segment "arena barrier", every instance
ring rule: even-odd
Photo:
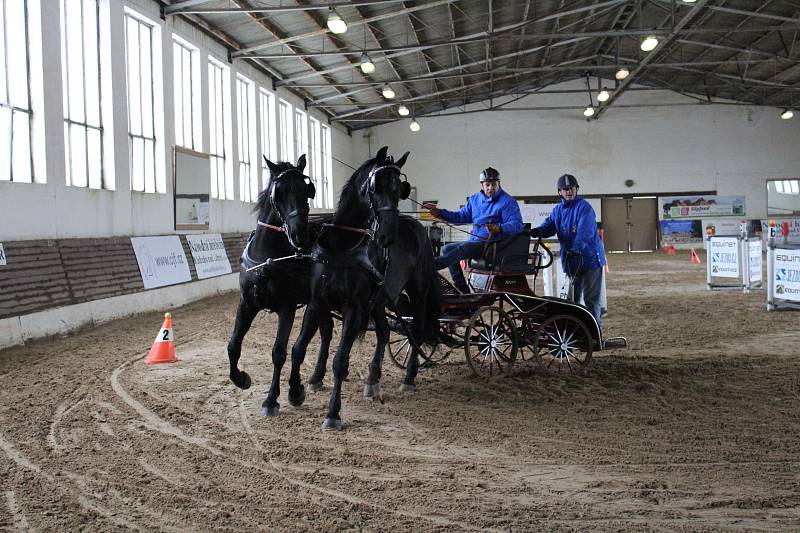
[[[762,276],[763,265],[762,256],[762,242],[760,237],[746,237],[746,232],[739,235],[714,235],[706,237],[707,261],[707,290],[722,289],[741,289],[745,292],[755,288],[763,288]],[[719,281],[722,279],[728,281],[724,283]],[[736,283],[731,283],[734,279]]]
[[[800,243],[792,243],[787,241],[785,235],[783,243],[776,243],[774,226],[771,226],[767,241],[767,311],[786,309],[800,310]]]

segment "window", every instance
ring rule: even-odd
[[[800,194],[800,180],[792,179],[794,180],[783,180],[775,181],[775,187],[777,192],[783,194],[791,194],[795,195]]]
[[[320,200],[321,204],[320,206],[329,209],[333,209],[333,188],[332,169],[331,132],[330,127],[321,124],[321,132],[320,136],[321,152],[322,161],[320,166],[322,174],[322,195]]]
[[[105,179],[103,155],[104,134],[101,107],[101,71],[109,65],[105,60],[101,62],[100,38],[100,7],[97,0],[61,0],[62,75],[64,99],[64,118],[66,177],[67,185],[98,189],[113,188],[113,184]]]
[[[27,0],[0,0],[0,130],[6,134],[0,141],[0,181],[29,182],[34,181],[31,149],[32,141],[32,107],[30,102],[29,49],[29,42],[27,10]]]
[[[200,107],[199,53],[197,48],[174,36],[173,45],[173,54],[175,126],[175,144],[198,151],[202,148],[202,129]]]
[[[157,44],[160,38],[157,25],[126,9],[124,20],[125,24],[126,59],[128,104],[128,144],[130,164],[131,190],[150,193],[166,193],[166,181],[163,167],[160,163],[163,159],[158,152],[157,132],[161,133],[156,117],[163,117],[162,107],[158,105],[160,94],[160,77],[154,59],[162,57]]]
[[[292,105],[281,99],[279,105],[279,117],[281,141],[281,151],[280,156],[283,161],[294,162],[292,120]]]
[[[211,189],[213,198],[226,199],[234,199],[234,193],[232,172],[228,167],[229,162],[227,156],[230,151],[231,135],[230,72],[228,67],[212,59],[209,59],[209,125],[210,135],[209,144],[211,171]]]
[[[271,162],[276,162],[277,156],[275,111],[274,96],[266,90],[261,89],[260,94],[260,112],[261,144],[262,154],[268,158]],[[269,176],[269,172],[262,156],[261,163],[265,186]]]
[[[320,121],[310,117],[308,163],[308,168],[307,173],[311,178],[314,183],[317,190],[321,190],[320,179],[322,175],[321,168],[321,164],[322,160],[320,148]],[[314,200],[314,207],[323,207],[323,196],[320,192]]]
[[[299,158],[302,154],[306,154],[308,151],[308,132],[307,117],[306,113],[300,110],[296,109],[294,115],[294,154],[295,158]]]
[[[239,145],[238,143],[240,200],[247,202],[255,201],[259,193],[258,178],[252,160],[254,156],[256,143],[255,132],[255,99],[253,82],[241,76],[237,76],[236,83],[237,97]]]

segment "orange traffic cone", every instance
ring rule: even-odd
[[[158,363],[169,363],[177,361],[174,343],[172,317],[171,313],[165,313],[164,322],[145,360],[145,363],[153,364]]]
[[[691,263],[700,264],[701,262],[694,248],[692,248],[691,251]]]
[[[669,244],[671,245],[666,246],[665,249],[666,254],[671,255],[676,255],[676,250],[674,246],[674,245]]]

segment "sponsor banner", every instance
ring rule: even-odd
[[[785,222],[789,231],[787,239],[794,242],[800,242],[800,218],[785,218],[783,219],[772,219],[776,225],[776,231],[775,238],[779,240],[779,243],[783,238],[782,227]],[[762,232],[765,239],[768,233],[770,220],[761,220]]]
[[[221,234],[196,234],[186,236],[187,240],[195,265],[198,278],[202,279],[231,273],[232,271],[222,238]]]
[[[680,244],[695,243],[699,246],[703,239],[701,220],[662,220],[659,222],[662,246],[663,247],[670,245]]]
[[[542,224],[550,214],[552,210],[557,204],[552,203],[546,204],[528,204],[520,203],[520,209],[523,220],[526,223],[530,223],[532,228],[535,228]]]
[[[149,289],[191,281],[191,276],[184,250],[179,237],[174,236],[131,237],[131,241],[137,260],[145,289]]]
[[[742,217],[746,213],[744,196],[726,196],[710,195],[699,197],[660,197],[661,209],[661,216],[662,220],[673,219],[702,218],[725,216],[733,216]]]
[[[735,278],[739,277],[738,261],[739,257],[739,242],[737,238],[733,237],[712,237],[709,244],[709,256],[711,263],[711,275],[716,277]]]
[[[763,267],[762,250],[762,244],[760,240],[752,240],[747,242],[749,253],[749,284],[758,284],[762,282],[762,271]]]
[[[7,264],[7,260],[3,245],[4,244],[0,243],[0,266],[6,266]]]
[[[774,248],[774,264],[773,297],[779,299],[800,302],[800,250],[796,249],[788,249]]]

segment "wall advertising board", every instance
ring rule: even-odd
[[[735,278],[739,278],[739,270],[738,266],[739,262],[739,240],[735,237],[715,237],[710,240],[709,246],[709,250],[711,265],[711,275],[716,277]]]
[[[779,299],[800,302],[800,250],[796,249],[784,249],[776,247],[774,250],[774,266],[773,297]]]
[[[231,273],[232,271],[226,252],[223,240],[221,234],[196,234],[186,236],[195,265],[198,278],[202,279]]]
[[[726,196],[711,195],[702,197],[660,197],[661,208],[661,218],[665,220],[670,219],[703,218],[723,216],[736,216],[741,217],[746,214],[745,201],[745,196]]]
[[[137,260],[145,289],[149,289],[191,281],[191,276],[186,257],[179,236],[170,236],[136,237],[131,237],[131,241]]]
[[[0,266],[6,266],[7,264],[7,260],[5,252],[2,243],[0,243]]]
[[[763,268],[762,249],[762,244],[760,240],[748,240],[749,260],[749,284],[758,284],[762,283],[762,272]]]

